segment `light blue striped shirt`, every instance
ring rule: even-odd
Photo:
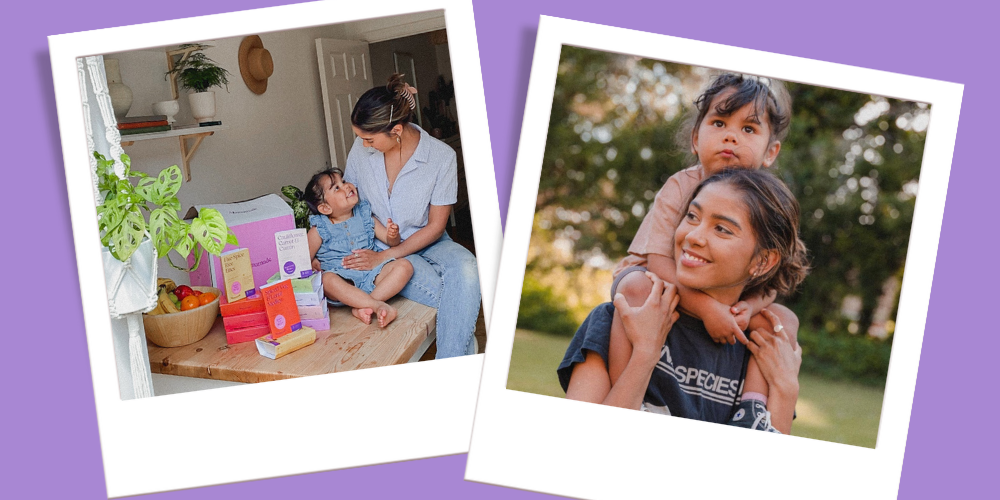
[[[452,148],[431,136],[418,126],[410,124],[420,132],[420,140],[414,153],[402,168],[394,183],[391,197],[388,189],[389,185],[382,153],[373,148],[364,148],[362,139],[357,136],[348,156],[344,179],[358,187],[360,198],[369,201],[373,213],[384,226],[390,217],[399,227],[401,239],[406,239],[420,229],[427,225],[430,205],[454,205],[457,200],[457,156]],[[377,239],[376,244],[383,250],[389,247]]]

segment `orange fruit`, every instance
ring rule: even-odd
[[[185,311],[199,307],[200,303],[199,298],[193,295],[190,295],[181,300],[181,311]]]
[[[210,303],[215,300],[216,296],[212,293],[206,292],[197,297],[200,305],[205,305]]]

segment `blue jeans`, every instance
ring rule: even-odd
[[[437,359],[474,354],[474,332],[481,301],[481,291],[476,258],[468,250],[456,243],[445,233],[439,240],[425,248],[406,257],[413,267],[413,274],[408,284],[399,293],[408,299],[437,309],[436,326]]]

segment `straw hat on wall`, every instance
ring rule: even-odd
[[[259,36],[253,35],[245,37],[239,47],[238,57],[240,72],[245,83],[250,90],[256,94],[263,94],[267,88],[267,81],[273,72],[273,62],[269,51],[265,49]]]

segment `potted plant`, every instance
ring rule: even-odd
[[[187,222],[179,217],[180,203],[176,195],[183,182],[181,171],[176,165],[166,168],[154,177],[141,172],[131,172],[129,156],[121,154],[124,173],[120,178],[114,171],[114,162],[94,151],[101,204],[97,206],[98,222],[102,245],[111,256],[122,262],[128,262],[140,245],[147,244],[161,256],[166,256],[169,264],[176,269],[187,272],[197,269],[204,251],[219,256],[226,244],[238,245],[237,238],[228,227],[222,215],[215,209],[203,208],[196,217]],[[193,252],[194,262],[190,267],[181,267],[173,263],[170,254],[172,250],[186,260]],[[134,185],[132,179],[137,179]]]
[[[297,228],[301,228],[310,229],[309,216],[311,212],[307,204],[303,199],[303,194],[301,190],[293,185],[287,185],[281,188],[282,194],[287,198],[286,202],[293,211],[294,216]]]
[[[175,76],[182,87],[193,91],[189,96],[192,114],[199,123],[212,121],[215,114],[215,94],[209,88],[225,86],[228,92],[228,76],[232,74],[220,67],[203,53],[202,48],[198,48],[181,58],[172,69],[165,74],[165,78]],[[196,47],[193,45],[181,45],[181,49]]]

